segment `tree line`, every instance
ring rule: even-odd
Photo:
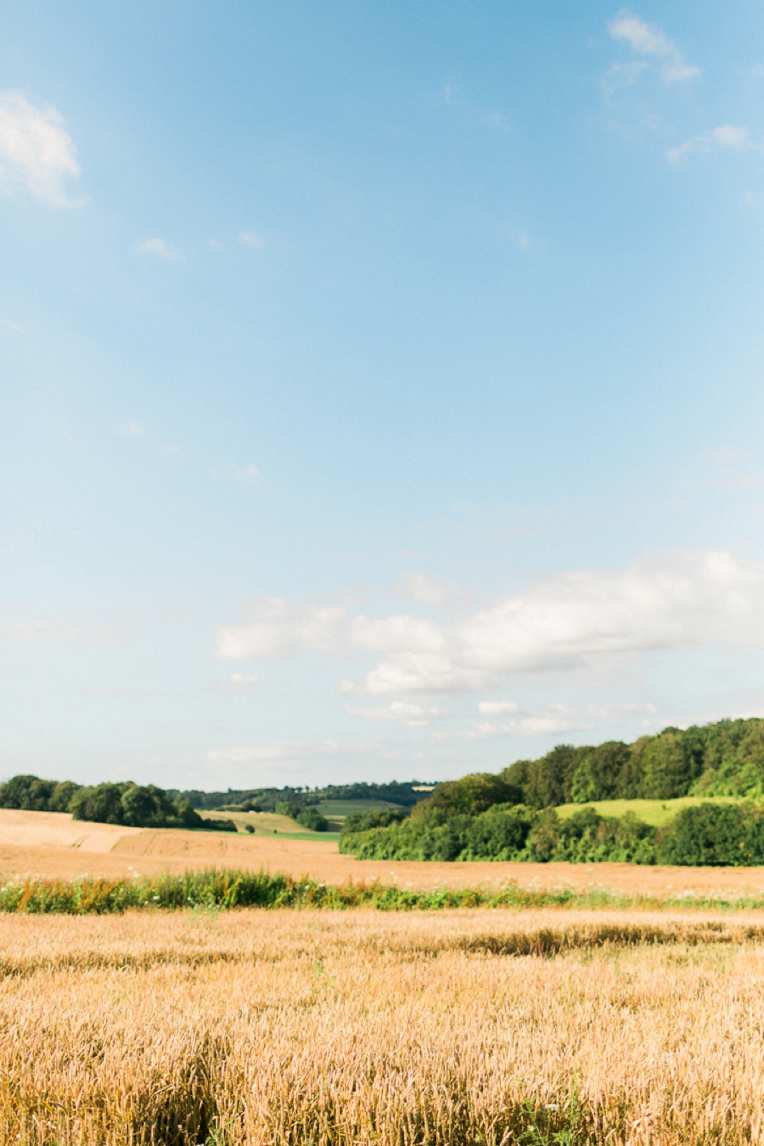
[[[138,785],[133,782],[105,783],[93,786],[79,785],[72,781],[57,782],[21,773],[0,785],[0,808],[53,812],[69,812],[77,820],[146,828],[180,828],[200,830],[237,830],[231,820],[214,820],[202,818],[187,801],[173,798],[168,792],[154,785]]]
[[[611,741],[598,746],[561,745],[537,760],[518,760],[498,775],[476,774],[438,785],[430,796],[409,811],[388,809],[346,817],[340,839],[340,850],[366,859],[441,860],[617,861],[643,863],[750,865],[764,863],[764,810],[754,802],[764,800],[764,720],[727,720],[683,730],[671,727],[630,744]],[[563,818],[554,809],[560,805],[618,799],[672,799],[684,796],[747,796],[746,804],[724,805],[710,803],[685,809],[659,830],[629,814],[619,817],[602,815],[590,806]]]
[[[669,726],[656,735],[642,737],[632,744],[610,741],[595,747],[560,745],[539,759],[515,761],[501,775],[521,792],[522,802],[536,808],[623,798],[671,799],[687,795],[764,797],[764,720],[760,718],[721,720],[704,726],[692,726],[684,730]]]
[[[193,808],[201,809],[242,807],[246,802],[253,811],[276,812],[278,804],[286,804],[298,808],[310,808],[324,802],[357,801],[382,801],[403,807],[411,807],[426,797],[435,784],[414,780],[406,782],[395,781],[383,783],[355,782],[342,785],[330,785],[315,788],[302,788],[287,786],[282,788],[270,787],[239,789],[229,789],[225,791],[169,790],[173,798],[187,800]]]
[[[641,864],[752,866],[764,864],[764,809],[746,803],[721,805],[710,802],[683,809],[661,829],[640,821],[632,812],[620,817],[602,816],[589,806],[564,819],[554,809],[536,810],[523,805],[497,804],[474,816],[458,813],[442,822],[424,811],[393,823],[377,823],[377,813],[368,813],[366,823],[346,823],[340,837],[340,851],[362,859],[452,861],[484,860],[534,862],[627,862]]]

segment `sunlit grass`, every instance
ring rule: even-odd
[[[684,808],[697,806],[706,803],[721,804],[743,802],[741,797],[692,797],[688,796],[669,800],[626,799],[595,801],[582,804],[569,804],[558,806],[555,810],[561,817],[567,818],[585,808],[592,808],[600,815],[606,817],[620,817],[629,812],[633,813],[639,820],[656,827],[661,827],[675,816]]]

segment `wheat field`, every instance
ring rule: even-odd
[[[755,914],[460,910],[412,915],[353,912],[200,911],[99,917],[5,916],[0,933],[0,1142],[68,1146],[289,1144],[293,1146],[539,1143],[744,1143],[764,1140],[764,921]]]

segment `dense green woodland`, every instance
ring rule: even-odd
[[[684,731],[671,727],[654,736],[641,738],[632,745],[611,741],[596,747],[559,746],[537,761],[517,761],[498,775],[478,774],[441,784],[408,815],[396,811],[370,812],[346,818],[340,841],[340,850],[367,859],[581,861],[614,860],[645,863],[708,864],[764,864],[764,811],[754,804],[764,799],[764,720],[728,720]],[[687,795],[749,797],[749,803],[731,806],[709,804],[685,809],[661,830],[641,822],[633,814],[605,818],[589,807],[564,820],[553,810],[558,805],[617,799],[671,799]]]
[[[764,719],[723,720],[706,726],[693,726],[685,730],[669,727],[654,736],[644,736],[631,745],[612,741],[593,747],[558,746],[545,756],[535,761],[516,761],[501,775],[522,793],[522,802],[536,808],[621,798],[669,799],[687,795],[764,797]]]
[[[81,786],[71,781],[58,782],[24,774],[15,776],[0,786],[0,807],[34,811],[71,812],[74,819],[120,825],[155,828],[169,827],[202,830],[237,830],[231,820],[211,820],[200,817],[187,801],[173,799],[170,794],[153,785],[142,786],[131,782],[115,783],[104,783],[94,786]]]

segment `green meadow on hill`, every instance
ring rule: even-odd
[[[743,798],[734,796],[718,796],[711,799],[707,797],[687,796],[666,800],[628,799],[590,801],[585,804],[570,803],[558,806],[555,810],[561,818],[568,819],[585,809],[591,809],[601,817],[610,818],[619,818],[631,814],[641,821],[657,828],[664,826],[685,808],[693,808],[712,802],[716,804],[739,804]]]

